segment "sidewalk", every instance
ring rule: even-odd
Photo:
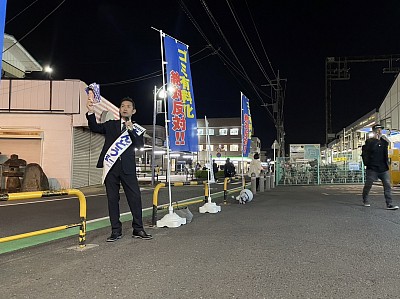
[[[278,187],[270,191],[256,195],[251,203],[240,205],[232,201],[231,205],[222,205],[222,211],[217,214],[199,214],[194,206],[189,207],[195,216],[192,223],[176,228],[145,228],[155,239],[148,241],[130,238],[129,223],[124,223],[124,237],[116,243],[104,243],[108,228],[91,232],[87,239],[88,243],[100,245],[96,248],[81,252],[65,249],[76,244],[76,237],[1,256],[0,263],[3,298],[335,298],[400,298],[400,291],[397,286],[400,275],[399,259],[400,227],[399,211],[385,211],[382,190],[375,186],[371,194],[372,204],[371,209],[360,205],[360,187],[339,186],[335,189],[322,186],[312,187],[295,186],[291,187]]]

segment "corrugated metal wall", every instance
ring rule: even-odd
[[[77,188],[85,186],[96,185],[101,184],[102,169],[96,168],[97,161],[104,142],[104,136],[100,134],[92,133],[89,129],[80,127],[74,127],[74,145],[73,156],[72,179],[72,187]]]

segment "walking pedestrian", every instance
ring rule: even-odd
[[[257,153],[255,153],[253,157],[253,160],[250,162],[248,174],[251,178],[252,173],[254,173],[256,177],[256,190],[259,190],[260,176],[260,174],[263,169],[263,168],[259,159],[259,154]]]
[[[391,210],[397,210],[399,207],[392,204],[391,184],[390,179],[388,155],[388,149],[389,143],[386,138],[382,133],[383,127],[377,124],[372,127],[372,129],[374,136],[366,140],[365,144],[362,149],[362,155],[363,161],[366,166],[366,179],[362,194],[363,204],[366,207],[370,207],[370,203],[368,196],[374,181],[375,181],[379,178],[382,182],[384,190],[384,195],[386,203],[386,209]]]

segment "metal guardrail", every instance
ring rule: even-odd
[[[202,202],[207,202],[208,196],[208,189],[209,187],[207,181],[192,181],[190,182],[171,182],[171,186],[178,187],[184,186],[197,185],[204,184],[204,192],[205,196],[204,200],[196,200],[188,202],[182,203],[180,203],[179,206],[183,206],[197,203]],[[168,185],[168,182],[164,183],[159,183],[155,188],[153,194],[153,205],[152,222],[152,226],[155,226],[157,221],[157,211],[160,210],[166,209],[169,207],[167,206],[158,207],[158,194],[160,189]],[[173,204],[173,207],[177,207],[178,205],[179,204]]]
[[[0,195],[0,201],[4,201],[23,200],[40,198],[47,197],[66,195],[73,195],[77,196],[79,200],[80,218],[81,222],[79,223],[59,226],[41,230],[21,234],[0,238],[0,243],[11,241],[44,234],[63,230],[75,227],[80,227],[79,236],[79,247],[83,249],[86,245],[86,218],[87,210],[86,199],[84,195],[80,190],[74,189],[68,189],[61,191],[42,191],[28,192],[14,193],[4,194]]]

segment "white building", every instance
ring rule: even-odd
[[[229,158],[234,163],[237,173],[241,171],[240,165],[242,160],[241,151],[241,118],[211,118],[207,119],[209,123],[208,127],[209,129],[211,153],[213,159],[215,159],[216,163],[220,166],[224,165],[227,158]],[[198,119],[197,121],[199,142],[198,160],[202,167],[205,163],[207,153],[206,132],[205,122],[204,119]],[[248,164],[251,160],[255,152],[260,153],[261,144],[259,138],[252,136],[251,150],[249,156],[244,158],[243,159],[246,170],[248,168]],[[253,127],[253,134],[254,132],[254,125]]]

